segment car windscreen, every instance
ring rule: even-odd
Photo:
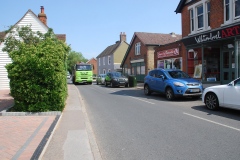
[[[191,78],[188,74],[182,71],[168,71],[168,74],[173,78]]]
[[[84,71],[88,71],[92,70],[92,69],[91,65],[76,65],[76,70],[79,71],[83,70]]]
[[[122,77],[122,74],[118,72],[115,72],[111,74],[115,77]]]

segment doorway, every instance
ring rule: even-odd
[[[223,72],[222,81],[223,84],[227,84],[233,80],[235,79],[235,54],[234,50],[229,50],[227,51],[223,51],[223,67],[222,74]]]

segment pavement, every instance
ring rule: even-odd
[[[68,84],[68,96],[65,107],[63,112],[39,112],[35,113],[23,112],[7,112],[7,109],[14,105],[14,100],[11,96],[8,90],[0,90],[0,160],[23,160],[34,159],[51,160],[55,159],[62,160],[100,160],[102,159],[89,121],[86,112],[85,107],[78,90],[75,85]]]

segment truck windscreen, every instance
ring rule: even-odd
[[[92,69],[91,65],[76,65],[76,70],[79,71],[91,71]]]

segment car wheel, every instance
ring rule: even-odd
[[[97,80],[97,86],[99,84]]]
[[[165,93],[166,95],[166,99],[169,100],[173,100],[175,98],[174,95],[173,90],[171,88],[167,88]]]
[[[219,108],[219,104],[217,96],[213,93],[207,93],[209,94],[205,95],[205,104],[208,109],[213,110],[217,110]]]
[[[125,87],[128,87],[128,83],[127,84],[126,82]]]
[[[144,88],[144,94],[146,95],[150,95],[151,93],[150,89],[148,85],[145,85]]]
[[[112,82],[110,82],[110,87],[113,88],[114,87]]]
[[[106,80],[105,83],[106,88],[108,86]]]

